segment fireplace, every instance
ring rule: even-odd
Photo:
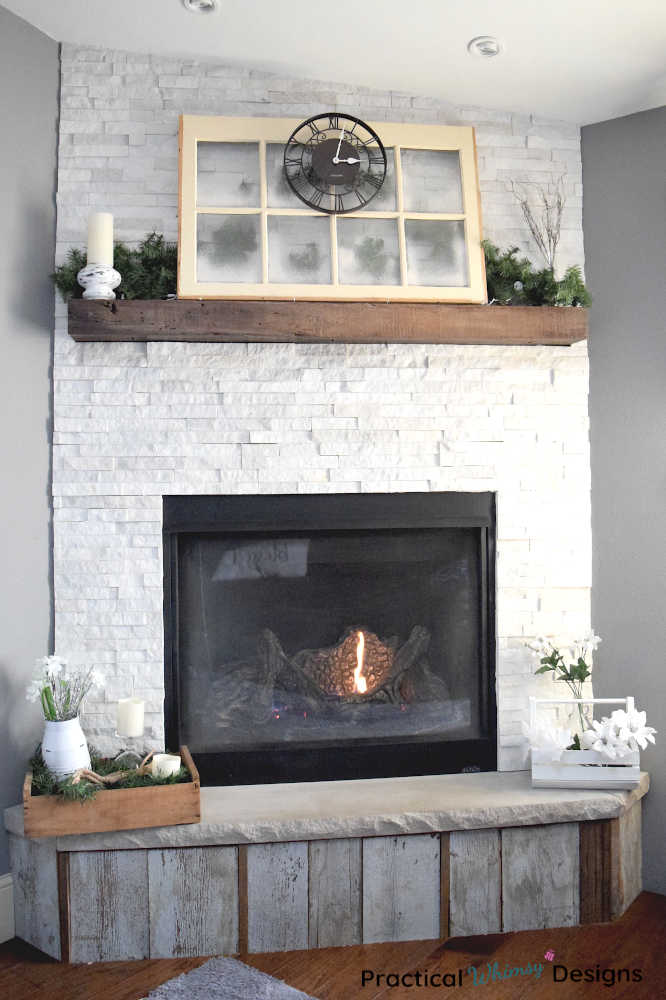
[[[495,642],[494,615],[495,507],[493,493],[443,493],[164,497],[165,635],[165,714],[167,746],[190,745],[205,784],[233,784],[410,775],[496,769]]]

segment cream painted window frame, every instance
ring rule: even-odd
[[[359,211],[343,217],[382,219],[398,218],[402,285],[342,285],[338,283],[336,215],[330,215],[331,251],[331,284],[276,284],[267,281],[267,220],[270,215],[311,217],[323,214],[307,208],[267,208],[266,144],[286,142],[301,120],[292,118],[236,117],[181,115],[180,122],[179,157],[179,224],[178,297],[185,299],[215,299],[333,301],[483,303],[487,301],[475,137],[473,127],[378,122],[370,123],[386,147],[395,149],[396,209],[387,211]],[[257,214],[260,218],[262,273],[262,283],[233,283],[201,282],[197,281],[197,216],[201,214]],[[197,206],[197,143],[208,142],[245,142],[258,144],[260,156],[260,204],[249,208]],[[407,284],[405,219],[464,221],[469,284],[465,286],[420,286]],[[418,213],[404,211],[400,152],[402,148],[411,149],[458,151],[460,156],[463,208],[462,213]]]

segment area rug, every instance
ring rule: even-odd
[[[284,983],[236,960],[227,958],[214,958],[192,971],[166,982],[150,993],[147,1000],[315,1000],[317,999],[288,986]]]

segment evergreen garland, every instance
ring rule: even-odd
[[[30,768],[32,772],[32,785],[31,792],[32,796],[51,795],[58,795],[70,801],[84,802],[93,799],[98,791],[149,786],[167,785],[191,781],[191,776],[188,770],[184,767],[174,774],[166,777],[154,777],[149,774],[129,774],[121,781],[107,786],[103,789],[96,783],[83,778],[74,784],[71,776],[60,780],[47,769],[42,757],[40,743],[30,761]],[[118,758],[101,758],[94,749],[90,747],[91,769],[102,777],[118,770]]]
[[[152,232],[141,241],[136,249],[130,249],[125,243],[117,242],[114,246],[114,267],[121,273],[122,281],[116,292],[118,298],[131,299],[160,299],[176,293],[177,277],[177,244],[166,242],[163,235]],[[83,288],[77,283],[77,274],[87,263],[85,250],[72,248],[68,253],[64,264],[57,267],[52,279],[65,299],[83,297]]]
[[[583,281],[580,267],[572,266],[567,269],[562,279],[557,280],[551,268],[536,270],[527,258],[517,256],[519,251],[516,246],[502,252],[490,241],[484,240],[482,244],[485,256],[488,298],[491,303],[513,305],[590,306],[591,299]],[[177,274],[177,244],[165,241],[163,235],[152,232],[134,250],[121,242],[115,244],[114,265],[123,277],[117,292],[119,298],[132,299],[153,299],[164,298],[176,292]],[[87,264],[85,251],[73,247],[68,253],[64,264],[60,265],[51,277],[65,299],[82,297],[84,291],[77,281],[77,274]],[[379,263],[382,255],[377,253],[375,263]]]
[[[590,306],[591,299],[583,281],[579,266],[569,267],[561,280],[557,281],[551,268],[536,270],[526,257],[518,258],[518,247],[513,247],[503,252],[490,241],[484,240],[482,244],[485,255],[488,298],[490,302],[507,305]]]

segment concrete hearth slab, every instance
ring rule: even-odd
[[[617,791],[531,788],[530,771],[517,771],[406,777],[333,782],[213,787],[201,789],[202,821],[196,824],[94,834],[64,836],[55,839],[58,851],[84,851],[280,842],[423,833],[539,825],[619,817],[648,792],[649,774],[642,773],[639,787],[631,791]],[[17,805],[4,811],[5,825],[9,832],[23,837],[23,808]]]

